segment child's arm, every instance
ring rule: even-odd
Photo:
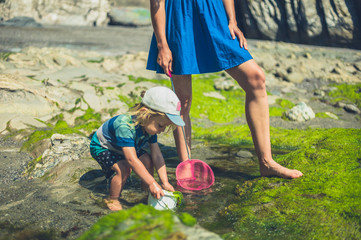
[[[244,46],[247,51],[248,49],[247,42],[245,37],[241,30],[238,28],[236,20],[235,8],[234,4],[234,0],[223,0],[223,2],[228,18],[229,23],[228,27],[229,27],[232,38],[235,39],[236,35],[239,40],[241,49]]]
[[[159,147],[158,143],[151,143],[150,146],[152,160],[159,177],[162,183],[162,187],[166,190],[171,191],[173,192],[174,190],[173,186],[169,183],[167,174],[165,162],[163,156]]]
[[[149,173],[143,164],[138,158],[134,147],[122,147],[123,152],[126,160],[134,171],[149,187],[150,192],[153,196],[154,197],[158,199],[162,196],[164,196],[164,194],[161,187]]]
[[[172,54],[169,48],[168,43],[166,37],[165,26],[166,28],[165,0],[150,0],[150,6],[152,23],[154,31],[155,36],[157,41],[158,53],[157,63],[163,68],[165,74],[169,76],[169,72],[172,72]]]

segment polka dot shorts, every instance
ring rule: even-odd
[[[115,152],[108,150],[107,150],[102,152],[98,155],[92,154],[93,158],[98,162],[104,172],[106,176],[106,178],[110,178],[114,173],[114,170],[111,169],[113,165],[119,161],[125,161],[125,157]],[[144,154],[148,152],[142,149],[137,152],[137,154],[138,158]]]

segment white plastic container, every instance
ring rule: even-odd
[[[164,196],[159,199],[154,198],[151,194],[149,194],[148,199],[148,205],[150,205],[154,207],[155,209],[160,210],[174,210],[177,206],[178,199],[174,196],[172,192],[165,190],[163,190],[164,194]]]

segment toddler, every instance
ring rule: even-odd
[[[132,170],[142,179],[142,187],[149,188],[150,194],[157,199],[164,195],[162,188],[169,191],[174,191],[173,187],[168,181],[165,163],[157,141],[157,134],[163,133],[168,126],[173,129],[177,126],[183,126],[185,125],[180,115],[180,101],[174,92],[165,87],[155,87],[146,91],[141,102],[130,109],[128,113],[116,116],[105,122],[94,134],[90,144],[90,151],[92,156],[100,165],[108,178],[115,174],[111,181],[110,186],[109,197],[104,200],[110,210],[117,211],[122,209],[119,198],[123,187]],[[161,182],[161,186],[156,182],[153,175],[155,168]],[[150,148],[150,154],[146,152],[143,148],[148,141]]]

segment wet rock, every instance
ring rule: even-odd
[[[353,65],[356,70],[361,72],[361,62],[355,62]]]
[[[358,1],[323,1],[319,2],[312,0],[305,0],[299,1],[293,0],[280,2],[276,1],[248,0],[249,1],[236,0],[237,21],[241,23],[244,30],[247,34],[249,38],[268,39],[282,41],[288,41],[317,44],[322,43],[347,46],[347,44],[353,44],[356,48],[360,42],[360,35],[358,29],[360,25],[359,16],[359,5]]]
[[[340,118],[338,116],[330,112],[325,112],[325,114],[329,117],[333,119],[337,120]]]
[[[88,1],[84,0],[70,1],[54,1],[50,0],[38,1],[33,1],[30,5],[28,0],[4,0],[0,2],[0,7],[3,7],[7,11],[0,9],[0,13],[5,13],[7,17],[11,18],[15,16],[24,16],[33,18],[38,22],[42,24],[74,25],[83,26],[102,26],[107,25],[108,21],[107,13],[110,8],[108,0],[96,0]]]
[[[38,178],[43,176],[48,173],[61,163],[78,160],[82,158],[83,156],[89,149],[90,140],[84,137],[76,135],[70,135],[54,134],[51,138],[51,147],[45,150],[41,157],[38,161],[33,163],[34,169],[28,168],[26,172],[29,177],[34,178]]]
[[[33,18],[29,17],[21,16],[17,16],[19,17],[15,17],[4,22],[2,22],[1,21],[0,26],[9,26],[26,27],[39,27],[43,26],[41,24],[36,22]]]
[[[315,114],[312,109],[305,103],[303,102],[301,102],[297,104],[291,109],[286,112],[285,113],[285,117],[290,120],[293,121],[301,122],[310,120],[314,118],[315,118]]]
[[[222,100],[226,100],[226,99],[223,95],[218,92],[207,92],[203,93],[204,96],[209,97],[210,97]]]
[[[345,103],[341,102],[336,102],[338,103],[334,104],[335,107],[339,108],[343,108],[347,105]]]
[[[307,59],[312,59],[312,55],[308,52],[304,54],[303,57]]]
[[[125,7],[117,8],[113,7],[110,11],[109,14],[110,20],[109,24],[112,25],[117,25],[132,26],[136,27],[143,26],[147,26],[151,25],[151,22],[150,13],[149,9],[137,7]]]
[[[304,79],[304,75],[301,73],[295,72],[293,72],[289,74],[284,76],[284,80],[289,82],[296,83],[301,83]]]
[[[214,88],[217,90],[225,90],[227,91],[231,90],[235,88],[235,84],[233,80],[231,79],[215,79],[214,82]]]
[[[321,90],[318,89],[314,91],[314,95],[320,97],[324,97],[325,96],[325,92]]]
[[[78,240],[83,240],[97,238],[108,238],[110,237],[120,239],[138,239],[138,236],[147,236],[151,238],[170,239],[181,239],[196,240],[201,239],[218,240],[223,239],[216,234],[208,231],[196,224],[196,220],[189,215],[183,214],[179,217],[172,213],[168,213],[164,211],[156,211],[151,206],[147,206],[139,203],[137,206],[120,212],[113,213],[99,220],[94,226],[94,227],[82,235]],[[149,222],[158,222],[157,231],[148,230]],[[129,216],[124,220],[123,214]],[[170,229],[168,226],[171,224]]]
[[[253,157],[252,153],[248,151],[242,150],[241,150],[237,152],[236,155],[241,158],[249,158]]]
[[[360,114],[361,112],[356,105],[352,104],[347,104],[343,107],[345,111],[356,114]]]
[[[279,69],[275,71],[274,75],[276,78],[280,78],[282,80],[286,79],[287,74],[286,70],[282,69]]]

